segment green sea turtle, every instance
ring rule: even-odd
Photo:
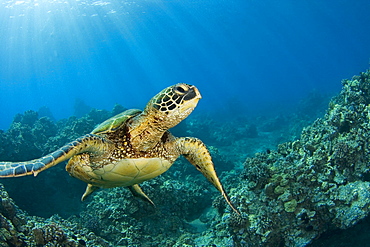
[[[0,177],[15,177],[33,174],[35,176],[40,172],[69,159],[66,169],[70,175],[83,181],[88,184],[82,200],[98,188],[128,187],[134,195],[153,203],[139,186],[140,183],[158,176],[168,170],[177,158],[182,155],[204,175],[220,192],[232,209],[238,213],[231,203],[216,174],[210,153],[201,140],[191,137],[176,138],[168,130],[178,124],[188,116],[196,106],[201,96],[197,88],[191,85],[180,83],[163,90],[150,100],[143,111],[132,109],[123,112],[105,121],[99,125],[90,133],[41,158],[23,162],[0,162]]]

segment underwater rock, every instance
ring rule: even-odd
[[[115,104],[111,112],[111,115],[114,116],[125,111],[126,110],[128,109],[119,104]]]
[[[94,246],[109,246],[108,242],[76,224],[73,224],[56,216],[46,219],[40,217],[30,216],[16,206],[11,198],[10,199],[2,184],[0,184],[0,246],[56,246],[71,247]]]
[[[24,125],[28,125],[31,126],[37,121],[38,117],[38,113],[32,110],[27,110],[29,111],[25,111],[24,114],[17,114],[14,118],[13,123],[20,123]]]
[[[78,98],[76,98],[74,104],[74,113],[73,115],[79,118],[87,114],[92,108],[93,107],[88,106],[82,99]]]
[[[41,106],[43,107],[40,107],[38,111],[37,110],[38,115],[40,118],[43,117],[47,117],[53,122],[55,122],[55,119],[50,109],[46,106]]]
[[[242,234],[233,233],[235,242],[242,246],[305,246],[326,231],[339,228],[344,229],[352,226],[370,213],[369,174],[370,149],[369,145],[370,131],[370,76],[369,71],[349,80],[344,80],[342,92],[330,102],[329,110],[322,119],[317,119],[313,124],[302,131],[301,138],[295,141],[280,144],[277,150],[269,153],[261,153],[252,158],[247,158],[244,164],[244,170],[241,176],[243,180],[230,194],[240,211],[248,215],[250,226],[245,228]]]

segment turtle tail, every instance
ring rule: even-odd
[[[106,140],[99,136],[92,134],[87,134],[51,153],[43,157],[29,161],[19,162],[0,162],[0,177],[17,177],[34,174],[32,175],[36,176],[40,172],[58,164],[70,158],[74,155],[81,153],[88,152],[97,154],[105,152],[109,148],[109,144]]]

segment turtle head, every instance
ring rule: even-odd
[[[156,120],[159,120],[155,122],[161,123],[160,126],[164,131],[175,126],[187,117],[193,110],[197,105],[198,102],[201,97],[199,90],[194,86],[183,83],[178,83],[178,84],[168,87],[160,92],[150,100],[145,109],[144,112]]]

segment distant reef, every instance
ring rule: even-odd
[[[325,233],[354,226],[368,215],[370,210],[370,71],[348,80],[343,80],[343,87],[339,95],[331,99],[326,114],[312,123],[311,118],[317,115],[317,110],[325,101],[314,95],[300,106],[301,113],[278,116],[271,119],[259,118],[254,121],[242,118],[234,121],[225,121],[222,117],[218,123],[210,118],[194,117],[172,130],[177,134],[196,136],[208,143],[222,181],[233,203],[240,211],[241,215],[234,214],[218,194],[201,175],[194,171],[185,159],[179,159],[169,172],[142,184],[143,189],[155,203],[156,208],[135,198],[126,190],[122,188],[101,190],[82,204],[79,200],[85,185],[80,181],[68,177],[62,164],[39,174],[36,179],[32,177],[0,180],[5,186],[0,185],[0,246],[238,246],[307,246]],[[50,117],[40,117],[38,112],[30,111],[17,115],[8,131],[0,131],[0,160],[27,160],[41,156],[92,130],[95,125],[125,109],[117,104],[112,111],[91,109],[89,113],[80,118],[72,117],[54,122]],[[251,143],[246,149],[244,143]],[[29,212],[39,215],[29,216]]]

